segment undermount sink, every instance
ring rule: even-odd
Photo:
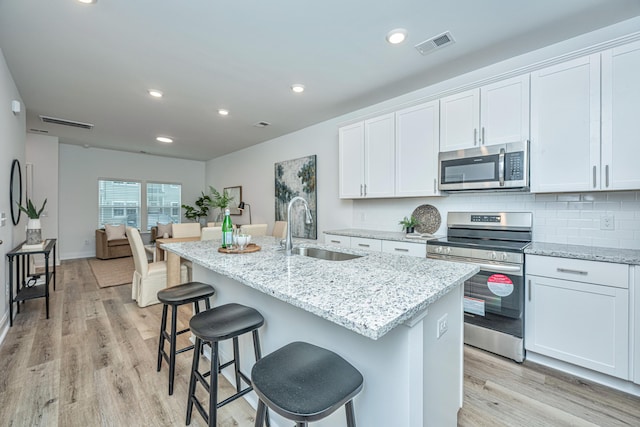
[[[362,257],[362,255],[357,255],[340,252],[317,248],[299,247],[293,247],[292,253],[304,256],[320,259],[334,261],[342,261],[349,260]]]

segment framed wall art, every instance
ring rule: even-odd
[[[302,203],[296,203],[292,208],[292,236],[302,238],[317,239],[317,199],[316,154],[304,157],[275,163],[275,221],[286,221],[288,204],[293,197],[300,196],[307,200],[313,219],[313,224],[305,224]]]

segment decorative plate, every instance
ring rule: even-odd
[[[415,232],[433,234],[438,230],[441,224],[441,217],[438,209],[431,205],[427,204],[418,206],[413,212],[412,215],[419,223],[415,228]]]

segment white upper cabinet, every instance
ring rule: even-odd
[[[531,192],[590,191],[600,187],[599,159],[600,141],[600,54],[593,54],[531,73]]]
[[[450,151],[487,145],[491,145],[528,140],[529,136],[529,75],[523,75],[450,96],[441,99],[440,135],[440,151]]]
[[[609,50],[602,53],[602,152],[600,180],[600,187],[604,190],[617,190],[640,189],[640,169],[638,165],[638,158],[640,154],[640,133],[638,129],[638,115],[640,111],[640,42],[636,42]]]
[[[360,122],[351,125],[339,128],[339,175],[340,197],[345,198],[361,198],[363,193],[364,169],[364,122]]]
[[[439,101],[434,101],[427,103],[401,110],[395,113],[396,127],[396,164],[395,195],[399,197],[432,196],[440,194],[438,188],[438,162],[439,140]]]
[[[394,195],[395,179],[394,114],[392,113],[339,128],[339,164],[340,198],[390,197]]]

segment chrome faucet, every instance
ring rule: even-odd
[[[285,254],[289,257],[292,253],[293,246],[292,239],[292,228],[291,226],[292,220],[291,210],[293,203],[299,200],[304,203],[305,213],[305,223],[309,224],[313,223],[313,219],[307,202],[303,197],[297,196],[290,200],[287,210],[287,232],[284,249],[285,249]]]

